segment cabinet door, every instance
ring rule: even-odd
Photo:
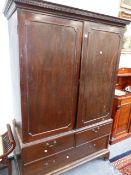
[[[130,115],[129,128],[129,133],[131,133],[131,109],[130,111]]]
[[[126,105],[122,105],[119,110],[119,115],[117,120],[117,124],[115,134],[118,135],[123,134],[127,134],[129,132],[130,128],[130,116],[131,108],[131,104],[124,104]]]
[[[111,108],[113,92],[114,92],[114,83],[117,65],[120,52],[121,38],[120,32],[118,28],[104,25],[100,24],[97,24],[86,22],[84,26],[83,40],[82,57],[81,70],[80,81],[79,96],[78,111],[78,115],[77,126],[79,127],[83,126],[99,121],[106,119],[110,117]]]
[[[21,80],[22,102],[23,133],[25,137],[31,139],[40,137],[45,136],[53,135],[61,132],[68,131],[73,129],[76,115],[77,95],[79,72],[80,56],[82,32],[82,23],[80,22],[49,16],[38,14],[23,12],[20,17],[21,17],[21,26],[20,31],[23,35],[23,39],[21,38],[21,42],[23,50],[21,49],[22,56],[21,59]]]

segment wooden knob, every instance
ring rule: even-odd
[[[43,164],[46,166],[48,166],[48,162],[47,162]]]
[[[54,141],[54,145],[55,144],[58,142]]]

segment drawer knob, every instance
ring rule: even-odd
[[[69,156],[66,156],[67,159],[69,159]]]
[[[87,34],[85,34],[84,37],[87,38]]]
[[[48,165],[47,161],[46,163],[44,163],[45,166],[49,166]]]
[[[49,146],[49,143],[46,143],[46,146]]]
[[[55,141],[52,143],[56,144],[58,142]]]
[[[100,55],[104,54],[102,53],[104,52],[100,51]]]
[[[44,150],[45,153],[49,152],[47,151],[49,150]]]
[[[101,128],[98,126],[97,129],[98,130]]]
[[[57,161],[53,160],[53,164],[54,163]]]
[[[96,147],[96,144],[94,144],[94,147]]]
[[[93,131],[97,133],[99,131],[95,129]]]

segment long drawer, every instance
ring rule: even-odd
[[[63,166],[67,165],[73,162],[74,161],[78,160],[87,156],[93,153],[95,153],[103,149],[106,149],[108,141],[108,136],[101,138],[88,143],[78,147],[74,148],[71,149],[64,152],[59,153],[53,156],[51,156],[42,160],[36,161],[32,163],[25,164],[24,167],[24,175],[43,175],[47,174],[47,173],[60,168]]]
[[[90,129],[84,130],[75,134],[76,144],[76,146],[80,145],[95,139],[101,137],[105,135],[109,135],[111,128],[111,124],[113,123],[107,123],[109,124],[99,125]]]
[[[51,155],[55,154],[59,152],[64,151],[67,149],[72,148],[75,146],[74,143],[74,134],[71,134],[71,135],[60,137],[59,138],[50,140],[46,142],[38,143],[40,144],[35,144],[31,146],[26,146],[28,147],[23,148],[22,153],[22,155],[24,163],[30,162],[41,158],[50,156]]]

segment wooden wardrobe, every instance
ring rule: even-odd
[[[4,13],[7,18],[9,23],[10,51],[12,66],[12,78],[14,93],[15,118],[14,123],[14,132],[17,143],[15,154],[17,158],[21,175],[32,175],[59,174],[65,171],[95,158],[100,157],[108,158],[109,152],[107,148],[112,121],[111,117],[112,103],[115,85],[116,71],[118,66],[123,36],[126,24],[129,24],[129,21],[113,17],[90,12],[41,0],[8,0],[6,3]]]

